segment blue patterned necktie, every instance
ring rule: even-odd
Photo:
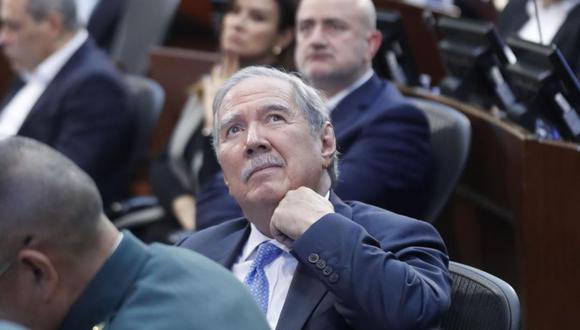
[[[264,271],[264,267],[271,263],[274,260],[283,252],[279,247],[269,242],[265,242],[260,245],[257,251],[256,256],[244,281],[244,283],[249,289],[261,310],[265,315],[268,309],[269,285],[266,275]]]

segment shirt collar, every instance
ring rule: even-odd
[[[26,72],[22,75],[25,81],[35,80],[47,84],[52,81],[57,74],[64,66],[73,55],[82,45],[88,38],[88,33],[85,29],[81,29],[62,47],[47,58],[31,72]]]
[[[352,92],[369,80],[372,76],[374,72],[372,68],[367,70],[365,74],[361,76],[361,77],[349,86],[330,98],[326,100],[327,109],[332,110],[347,96]]]

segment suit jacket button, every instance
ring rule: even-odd
[[[322,271],[323,275],[328,276],[333,272],[333,268],[330,266],[325,267]]]
[[[323,270],[326,266],[327,264],[325,260],[321,259],[316,263],[316,268],[320,269],[318,270]]]
[[[333,284],[339,281],[339,275],[336,273],[332,273],[329,278],[329,282]]]
[[[313,264],[317,263],[320,259],[319,255],[315,253],[312,253],[308,256],[307,260],[309,260],[307,261]]]

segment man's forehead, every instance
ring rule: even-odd
[[[310,19],[314,18],[319,19],[327,19],[342,20],[356,17],[359,15],[360,9],[356,0],[303,0],[303,1],[298,10],[297,15],[298,20],[305,19]]]
[[[284,103],[289,105],[292,101],[292,88],[290,83],[281,79],[267,77],[265,78],[249,78],[242,81],[232,88],[228,92],[225,96],[220,110],[228,109],[250,103],[261,103],[269,102]]]

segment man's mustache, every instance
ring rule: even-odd
[[[281,167],[285,166],[285,162],[280,158],[271,154],[262,154],[251,159],[249,164],[246,165],[241,174],[241,182],[246,183],[251,175],[257,171],[270,167]]]

